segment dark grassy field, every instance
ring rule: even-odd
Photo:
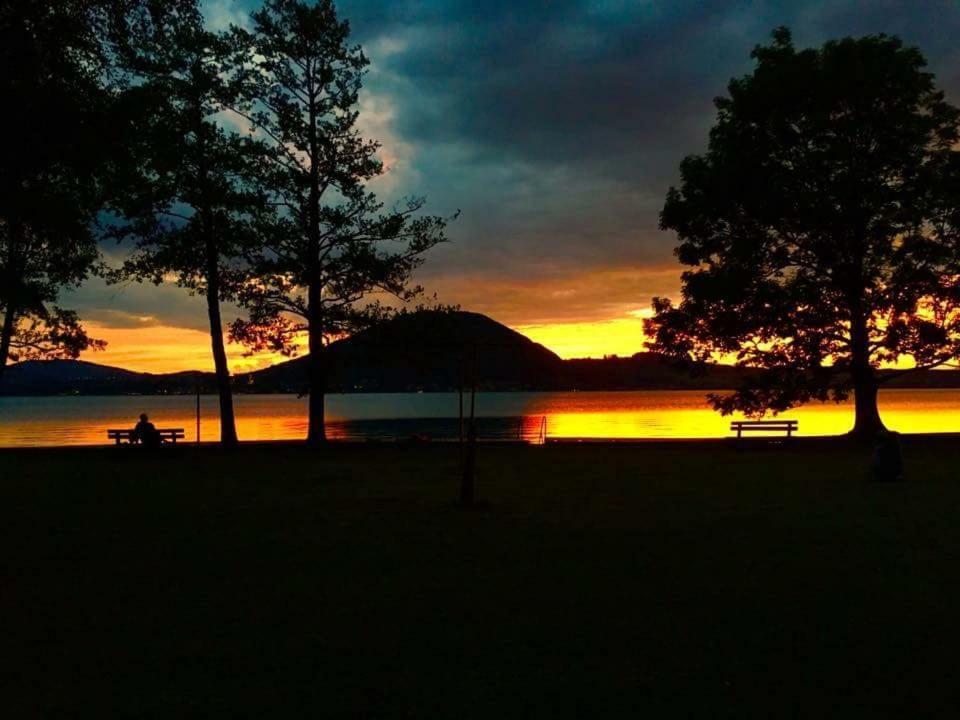
[[[960,644],[960,440],[933,439],[905,443],[908,483],[879,485],[864,481],[870,450],[815,444],[740,452],[721,442],[629,446],[481,447],[478,463],[479,510],[456,509],[457,453],[454,447],[341,447],[317,454],[292,446],[248,447],[230,457],[212,449],[177,448],[150,456],[113,449],[0,452],[0,513],[5,717],[388,717],[435,718],[696,716],[701,717],[951,717],[960,706],[956,660]]]

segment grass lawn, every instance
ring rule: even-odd
[[[116,448],[0,452],[0,565],[5,717],[229,717],[582,718],[665,716],[726,717],[955,717],[960,705],[957,655],[960,647],[960,441],[956,439],[905,440],[906,483],[879,485],[864,481],[870,450],[800,443],[790,448],[739,451],[723,443],[671,443],[631,446],[481,447],[478,456],[479,510],[457,510],[458,457],[456,447],[338,447],[319,454],[294,446],[250,446],[231,456],[212,448],[172,448],[151,456]]]

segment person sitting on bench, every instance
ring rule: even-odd
[[[131,443],[140,443],[146,447],[154,447],[159,446],[162,442],[162,438],[153,423],[149,422],[148,415],[144,413],[139,416],[139,421],[135,427],[131,436]]]

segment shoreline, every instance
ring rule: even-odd
[[[715,450],[719,448],[738,450],[783,450],[843,448],[871,446],[870,441],[863,441],[845,435],[795,436],[788,440],[775,436],[752,436],[738,439],[734,436],[711,438],[556,438],[540,443],[518,440],[479,440],[479,448],[506,447],[545,451],[549,448],[607,448],[611,449],[684,447],[693,450]],[[123,445],[118,446],[112,443],[38,446],[0,446],[0,454],[35,453],[52,452],[56,453],[108,451],[122,453],[141,452],[156,458],[160,453],[217,452],[228,454],[250,452],[261,450],[295,450],[320,454],[342,450],[356,450],[393,449],[406,451],[424,449],[451,449],[461,444],[455,439],[364,440],[328,440],[324,447],[310,447],[305,440],[280,439],[241,441],[236,449],[225,448],[217,441],[183,441],[150,451],[135,446]],[[952,448],[960,447],[960,433],[904,433],[899,434],[902,445],[912,447],[933,447],[944,444]]]
[[[696,393],[735,392],[736,386],[723,385],[685,386],[676,386],[592,388],[514,389],[495,388],[491,389],[477,388],[477,395],[516,394],[575,394],[579,395],[621,393]],[[108,393],[86,392],[73,392],[18,394],[0,392],[0,401],[11,400],[86,398],[196,398],[197,392],[156,392],[152,393],[118,392]],[[339,390],[326,392],[324,396],[431,395],[458,395],[458,388],[436,390]],[[897,384],[882,386],[879,391],[881,395],[885,392],[960,392],[960,378],[956,384],[939,385],[933,384]],[[308,395],[296,390],[282,391],[246,392],[241,389],[234,389],[232,397],[266,397],[275,396],[305,399]],[[206,390],[198,394],[204,398],[217,398],[219,393]],[[469,395],[469,389],[464,389],[464,396]],[[820,404],[813,401],[810,405]],[[831,400],[823,404],[832,404]]]

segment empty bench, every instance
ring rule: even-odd
[[[738,439],[742,438],[743,434],[752,432],[775,433],[785,433],[787,438],[791,438],[794,433],[798,431],[798,421],[794,420],[748,420],[746,421],[732,421],[730,427],[731,431],[735,431]]]
[[[116,445],[127,444],[131,444],[133,441],[134,429],[108,429],[107,432],[108,439],[114,440]],[[167,443],[176,444],[177,440],[181,440],[185,438],[185,431],[181,428],[169,428],[159,429],[156,430],[160,438],[162,443]]]

